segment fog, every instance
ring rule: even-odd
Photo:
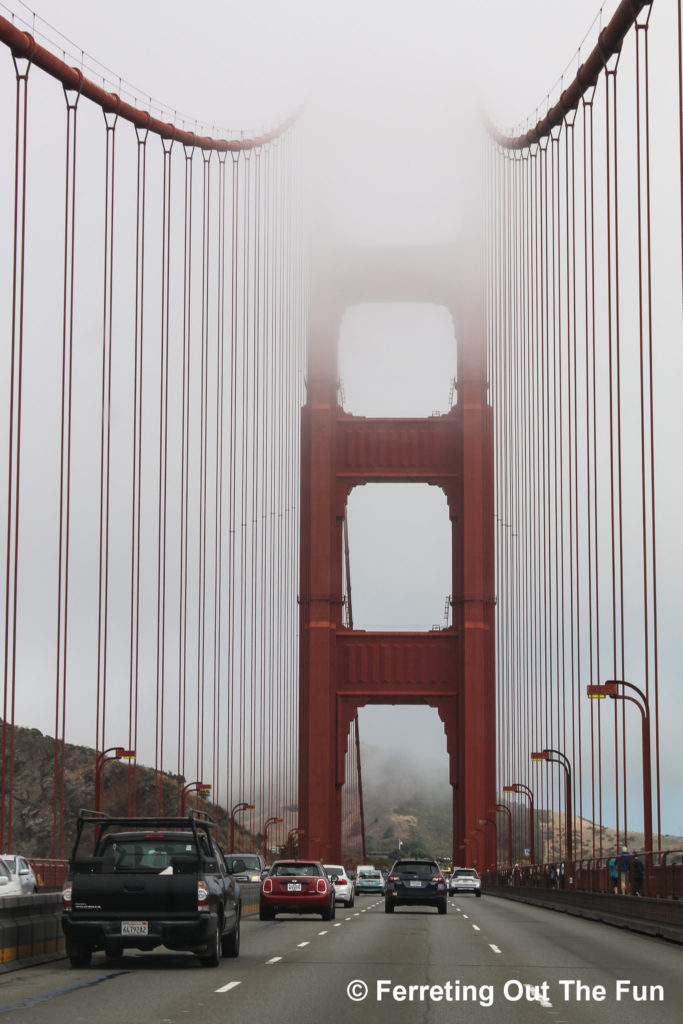
[[[24,4],[10,0],[8,5],[42,41],[107,88],[132,97],[156,115],[202,133],[240,137],[271,128],[300,110],[312,267],[312,340],[338,330],[338,366],[345,409],[359,415],[425,416],[448,408],[459,333],[457,298],[478,266],[471,244],[478,219],[480,112],[502,128],[525,127],[542,114],[593,44],[601,23],[596,0],[559,4],[541,0],[481,0],[477,3],[442,0],[350,0],[344,3],[200,0],[194,5],[123,0],[107,11],[87,0],[36,1],[37,22]],[[373,503],[368,487],[348,502],[355,624],[362,628],[425,628],[444,623],[444,603],[449,591],[450,531],[441,493],[432,488],[412,488],[415,499],[387,491]],[[361,738],[374,752],[371,763],[384,764],[398,749],[447,787],[445,739],[438,715],[430,710],[365,708],[361,714]],[[431,284],[406,295],[405,279],[416,280],[416,267]],[[664,766],[671,792],[677,773]],[[604,5],[603,25],[617,4]],[[671,577],[662,579],[664,590],[676,589]],[[391,514],[397,502],[402,508],[400,523]],[[363,265],[380,274],[362,276]]]

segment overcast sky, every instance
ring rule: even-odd
[[[576,71],[578,47],[591,31],[580,56],[587,54],[599,27],[598,0],[555,3],[544,0],[480,0],[474,3],[445,0],[345,0],[340,2],[261,0],[199,0],[191,5],[170,0],[121,0],[107,8],[87,0],[37,0],[32,9],[53,28],[35,25],[65,51],[66,62],[83,65],[89,77],[102,76],[107,87],[149,98],[153,112],[185,121],[186,127],[249,134],[273,126],[304,105],[314,106],[318,117],[328,118],[348,196],[374,157],[362,141],[387,129],[400,139],[405,160],[383,184],[356,223],[339,195],[345,228],[352,235],[372,227],[375,240],[396,240],[405,229],[407,241],[419,241],[456,231],[462,205],[451,184],[467,154],[446,148],[456,164],[450,164],[432,141],[440,129],[451,148],[465,109],[483,106],[495,123],[506,128],[537,120],[564,72],[566,84]],[[386,488],[364,488],[352,497],[349,509],[356,626],[371,628],[424,628],[444,623],[444,603],[449,590],[450,532],[442,493],[424,486],[415,502],[405,504],[406,525],[394,513],[397,495]],[[340,362],[348,411],[368,415],[425,415],[448,408],[449,384],[455,372],[455,342],[452,325],[444,310],[426,307],[350,311],[341,327]],[[445,739],[435,710],[374,708],[362,712],[362,739],[380,748],[415,743],[416,734],[447,778]],[[29,8],[11,0],[0,5],[4,17],[10,9],[31,22]],[[425,166],[433,170],[427,190],[419,177]],[[411,558],[396,558],[396,551],[405,552],[409,535]],[[606,3],[603,24],[617,4]],[[415,363],[415,337],[420,338],[419,363]]]

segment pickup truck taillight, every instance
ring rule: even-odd
[[[72,909],[72,884],[71,880],[66,880],[63,885],[62,890],[62,901],[63,899],[64,910],[68,911]]]
[[[209,911],[209,890],[206,881],[202,880],[198,880],[197,887],[197,891],[198,911]]]

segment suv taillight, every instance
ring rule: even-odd
[[[72,881],[68,878],[64,883],[62,889],[62,898],[65,911],[70,911],[72,908]]]
[[[401,880],[400,875],[394,874],[390,875],[389,874],[387,881],[390,882],[396,882]]]
[[[197,883],[197,892],[198,910],[203,911],[209,911],[209,890],[205,880],[200,879]]]
[[[441,875],[435,875],[433,876],[432,877],[432,881],[439,883],[444,883],[444,877]]]
[[[272,893],[273,889],[273,884],[272,879],[266,878],[263,882],[263,893],[267,894]]]
[[[319,878],[316,884],[316,889],[317,893],[325,893],[327,890],[327,883],[325,879]]]

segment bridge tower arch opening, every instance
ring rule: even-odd
[[[446,731],[453,800],[453,854],[459,858],[465,841],[495,802],[495,698],[493,682],[493,493],[491,443],[491,410],[487,403],[486,365],[481,303],[468,282],[460,303],[452,275],[459,262],[453,246],[373,250],[373,246],[330,250],[316,261],[311,283],[308,334],[307,400],[302,410],[301,451],[299,822],[302,849],[307,856],[324,847],[337,859],[341,853],[341,802],[349,728],[358,708],[368,704],[426,704],[437,709]],[[355,487],[372,483],[431,484],[445,494],[452,534],[452,621],[447,629],[370,631],[347,628],[343,616],[343,534],[349,496]],[[357,303],[406,301],[443,305],[453,318],[457,347],[457,394],[447,412],[420,416],[358,416],[345,411],[339,400],[338,339],[345,310]],[[486,866],[495,861],[494,842],[487,838],[482,859]]]

